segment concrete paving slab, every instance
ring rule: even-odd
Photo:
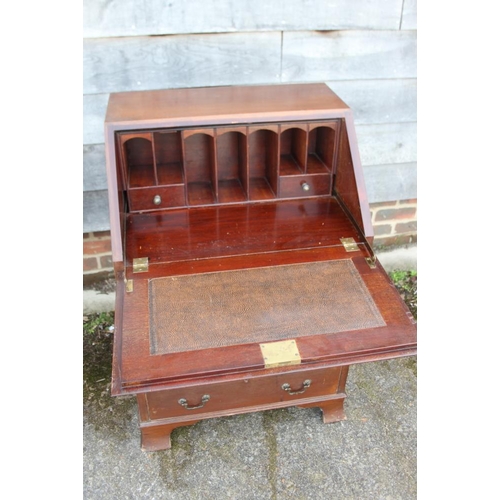
[[[83,314],[88,314],[114,311],[115,307],[115,293],[113,292],[104,293],[100,291],[96,290],[88,289],[90,290],[83,290]]]
[[[417,418],[416,383],[416,358],[412,357],[352,366],[346,389],[348,395],[345,405],[347,421],[323,425],[320,410],[292,408],[207,420],[190,427],[176,429],[172,435],[172,450],[144,453],[140,448],[140,437],[135,400],[130,398],[110,398],[108,388],[99,396],[85,401],[84,420],[84,498],[89,500],[142,499],[201,499],[205,500],[238,499],[301,499],[406,500],[417,498],[416,422]]]
[[[417,270],[417,245],[409,245],[404,247],[398,247],[390,249],[382,250],[376,252],[378,258],[386,271],[389,272],[396,270]]]

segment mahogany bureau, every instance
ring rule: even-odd
[[[343,405],[349,365],[416,354],[416,323],[372,251],[373,233],[351,110],[324,84],[282,85],[178,89],[111,94],[105,122],[106,154],[113,261],[117,283],[112,394],[137,396],[143,450],[169,449],[172,430],[204,419],[291,406],[321,407],[325,423],[345,419]]]

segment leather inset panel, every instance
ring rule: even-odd
[[[367,288],[351,260],[341,260],[290,265],[158,278],[149,281],[150,327],[151,354],[164,354],[250,343],[268,342],[321,334],[385,326],[384,321]]]

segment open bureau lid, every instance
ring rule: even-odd
[[[349,108],[324,84],[159,90],[111,95],[106,122],[106,149],[113,255],[118,280],[113,381],[113,394],[161,389],[165,384],[267,370],[288,365],[327,363],[332,366],[414,354],[416,350],[416,323],[371,250],[373,233],[353,121]]]

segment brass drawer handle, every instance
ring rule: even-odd
[[[291,388],[290,384],[286,383],[282,385],[282,389],[291,395],[301,394],[305,392],[311,385],[311,380],[308,379],[303,382],[302,390],[292,391]]]
[[[188,410],[192,410],[196,409],[201,408],[209,401],[210,397],[210,395],[203,395],[201,399],[201,404],[196,406],[188,406],[188,403],[186,399],[182,398],[178,400],[178,403],[186,409]]]

